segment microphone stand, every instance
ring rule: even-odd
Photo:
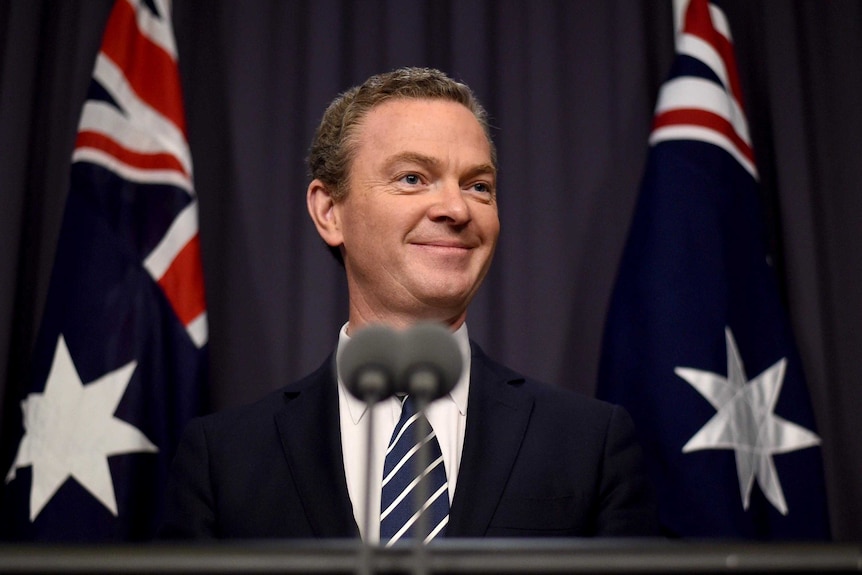
[[[408,389],[413,394],[417,410],[421,415],[418,420],[414,433],[417,442],[425,437],[430,433],[431,427],[425,413],[430,401],[434,396],[433,392],[439,388],[439,377],[432,369],[420,369],[410,375],[408,383]],[[416,487],[412,496],[418,514],[415,531],[419,534],[424,534],[428,529],[429,513],[422,507],[429,498],[429,481],[424,476]],[[413,538],[413,552],[414,560],[412,574],[417,575],[427,575],[429,571],[428,553],[423,536]],[[415,474],[418,478],[430,464],[429,451],[423,447],[418,452],[414,462]],[[449,497],[447,492],[444,496]]]
[[[379,402],[377,395],[373,394],[366,398],[369,419],[367,428],[366,457],[367,461],[365,483],[366,494],[364,504],[363,532],[364,536],[362,543],[358,575],[372,575],[376,572],[374,560],[375,546],[369,541],[372,522],[371,483],[373,473],[374,437],[375,419],[374,408]],[[411,496],[418,514],[415,526],[417,533],[421,534],[427,531],[429,515],[422,506],[429,496],[429,482],[423,478],[417,485]],[[428,554],[423,537],[414,537],[412,543],[413,567],[410,572],[415,575],[428,575],[429,570]],[[430,401],[420,393],[414,396],[417,409],[423,416],[419,418],[414,430],[416,441],[427,436],[432,429],[425,413]],[[419,450],[413,462],[417,478],[430,464],[427,448]],[[410,377],[433,377],[436,381],[436,375],[429,371],[421,371]],[[448,497],[448,493],[441,495]],[[372,376],[375,372],[369,372]]]
[[[367,432],[366,458],[367,463],[366,467],[365,488],[366,494],[364,504],[364,519],[362,548],[359,575],[373,575],[372,562],[372,545],[370,540],[371,518],[371,487],[374,447],[373,443],[374,432],[374,408],[378,402],[372,398],[367,402],[368,416],[369,418]]]
[[[363,521],[363,533],[360,562],[358,571],[358,575],[374,575],[373,560],[373,546],[370,539],[372,522],[371,486],[373,471],[375,413],[374,408],[385,396],[380,392],[371,392],[366,395],[365,400],[367,405],[368,419],[366,442],[365,491]],[[386,384],[388,380],[386,373],[380,370],[367,370],[360,377],[360,389],[377,390],[382,390],[387,388]]]

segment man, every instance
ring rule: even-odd
[[[349,337],[371,323],[406,328],[420,321],[440,322],[454,331],[466,366],[454,390],[428,407],[426,416],[436,434],[445,471],[448,517],[439,524],[446,537],[557,536],[638,536],[654,534],[654,511],[631,421],[622,409],[526,378],[490,360],[468,337],[465,321],[468,306],[488,270],[499,234],[496,188],[496,159],[485,112],[468,88],[435,70],[408,68],[377,76],[339,96],[327,109],[311,147],[309,164],[312,180],[307,191],[308,210],[319,234],[344,265],[349,289],[349,318],[339,338],[339,351]],[[163,534],[176,537],[361,537],[372,542],[380,541],[381,491],[386,447],[402,412],[401,402],[393,397],[375,407],[370,487],[365,486],[367,427],[372,416],[364,404],[348,394],[330,358],[316,372],[254,404],[197,420],[188,428],[175,459]]]

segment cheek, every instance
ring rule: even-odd
[[[400,245],[402,234],[397,215],[378,209],[361,209],[352,213],[350,218],[345,221],[345,244],[348,249],[353,248],[354,256],[379,266],[386,267],[394,256],[393,249]]]
[[[477,213],[476,218],[479,228],[487,241],[493,244],[495,244],[499,236],[500,230],[500,224],[496,208],[487,207]]]
[[[364,243],[368,241],[368,236],[374,234],[378,215],[377,217],[364,203],[354,201],[345,206],[341,213],[341,228],[345,238],[345,243],[360,244]]]

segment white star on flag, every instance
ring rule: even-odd
[[[683,453],[707,449],[734,449],[740,490],[744,509],[748,510],[754,478],[767,498],[784,516],[789,512],[772,456],[776,453],[785,453],[820,444],[820,438],[809,430],[775,415],[774,410],[783,382],[787,361],[784,357],[752,380],[747,379],[741,358],[730,328],[725,328],[727,355],[727,377],[691,368],[676,367],[674,372],[690,384],[718,411],[683,447]]]
[[[32,482],[30,496],[30,521],[34,520],[68,478],[72,477],[117,517],[118,511],[111,474],[107,458],[113,455],[140,452],[158,452],[157,448],[137,428],[113,416],[137,365],[134,361],[83,386],[62,334],[58,341],[48,378],[43,393],[31,393],[22,403],[25,434],[20,444],[16,458],[6,477],[7,483],[14,479],[17,469],[32,465]]]

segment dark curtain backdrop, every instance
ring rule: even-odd
[[[306,215],[304,156],[314,128],[327,102],[338,92],[376,72],[403,65],[436,66],[472,85],[492,114],[500,156],[500,207],[502,238],[494,266],[469,314],[470,333],[488,352],[517,369],[562,386],[593,394],[605,311],[628,228],[645,157],[652,107],[673,53],[671,0],[390,0],[177,0],[174,10],[201,222],[211,335],[211,410],[251,400],[315,368],[332,348],[347,311],[342,272],[323,247]],[[736,1],[724,3],[733,33],[763,185],[770,243],[804,362],[822,439],[834,534],[841,540],[862,540],[862,296],[858,287],[862,278],[862,109],[862,4],[854,0]],[[43,306],[62,215],[76,126],[110,3],[106,0],[1,0],[0,17],[0,388],[7,429],[26,386],[28,362]],[[3,453],[3,475],[13,454]]]

